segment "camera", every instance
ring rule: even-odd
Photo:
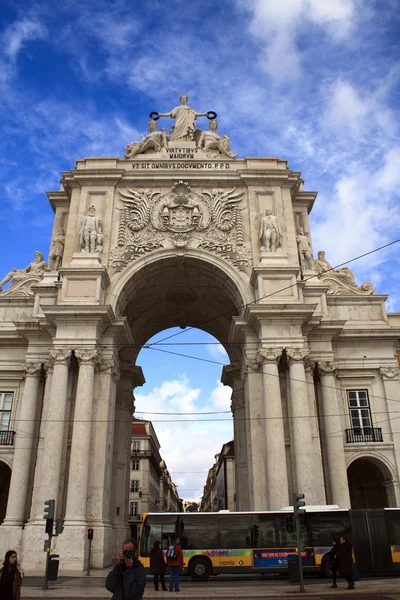
[[[132,549],[128,548],[128,549],[123,550],[123,555],[125,559],[131,560],[134,555],[134,551]]]

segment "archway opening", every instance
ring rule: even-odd
[[[372,509],[384,508],[390,506],[387,492],[387,484],[391,481],[390,477],[385,475],[387,468],[378,461],[373,461],[368,458],[360,458],[352,462],[347,471],[351,505],[352,509],[361,509],[365,508]]]
[[[7,464],[0,460],[0,522],[1,524],[4,520],[6,513],[11,475],[11,469]]]

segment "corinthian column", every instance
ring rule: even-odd
[[[337,368],[336,363],[320,361],[318,364],[320,375],[325,441],[327,474],[330,490],[329,489],[328,501],[332,503],[337,504],[342,508],[350,508],[350,500],[347,475],[343,441],[343,425],[341,421],[339,404],[338,403],[334,373]]]
[[[48,421],[46,428],[46,436],[43,441],[43,448],[41,493],[43,501],[49,499],[55,499],[57,507],[57,502],[59,493],[60,477],[63,453],[64,435],[67,402],[68,380],[68,375],[71,353],[71,349],[66,349],[58,348],[49,352],[50,358],[54,361],[53,374],[51,380],[51,395],[49,404],[46,413]]]
[[[32,467],[32,455],[34,448],[37,444],[35,441],[35,431],[38,431],[37,425],[38,407],[38,395],[42,364],[30,362],[25,365],[25,384],[22,399],[19,418],[16,423],[16,437],[14,457],[7,509],[6,518],[4,522],[5,525],[22,525],[27,515],[27,509],[26,505],[28,493],[28,486],[30,479],[30,474]]]
[[[264,427],[266,443],[266,453],[268,504],[268,510],[275,510],[288,505],[288,484],[282,404],[280,386],[278,364],[282,354],[282,349],[272,348],[259,350],[258,360],[262,365],[263,391],[264,419]]]
[[[316,499],[315,488],[315,475],[314,454],[312,451],[313,444],[307,386],[304,361],[310,351],[306,349],[290,348],[286,350],[289,360],[290,386],[290,402],[292,422],[291,430],[293,438],[293,448],[292,457],[294,458],[296,489],[295,491],[305,494],[307,504],[314,504]]]
[[[87,522],[87,498],[90,456],[90,448],[92,424],[92,414],[94,379],[94,372],[99,353],[98,349],[93,348],[75,349],[75,355],[79,364],[79,370],[75,406],[71,449],[66,512],[66,520],[70,524],[82,524]]]

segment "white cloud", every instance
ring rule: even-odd
[[[6,29],[1,36],[1,40],[3,48],[3,52],[9,59],[14,60],[24,44],[30,41],[41,39],[44,39],[47,35],[47,31],[44,25],[38,21],[26,18],[20,20],[15,22]]]
[[[201,401],[201,389],[190,387],[190,381],[185,375],[179,379],[166,381],[146,394],[139,392],[135,394],[136,411],[148,411],[145,415],[137,413],[138,417],[152,420],[161,446],[161,455],[165,461],[174,481],[178,486],[180,497],[189,500],[196,500],[201,496],[208,470],[214,462],[215,454],[219,452],[223,444],[233,438],[232,418],[228,415],[186,415],[179,416],[167,415],[157,415],[153,413],[184,412],[207,412],[211,410],[229,410],[231,389],[218,382],[216,387],[205,401]],[[226,419],[226,422],[209,420],[214,419]]]
[[[212,343],[208,344],[207,344],[206,348],[210,355],[215,358],[219,360],[223,359],[227,362],[229,362],[229,358],[222,344]]]

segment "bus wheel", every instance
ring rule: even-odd
[[[210,563],[207,558],[200,557],[196,557],[190,562],[189,567],[189,574],[192,580],[197,581],[207,581],[211,574],[211,567]]]
[[[331,555],[330,554],[326,554],[323,558],[321,562],[321,573],[323,577],[330,578],[332,577],[332,565],[333,559]]]

